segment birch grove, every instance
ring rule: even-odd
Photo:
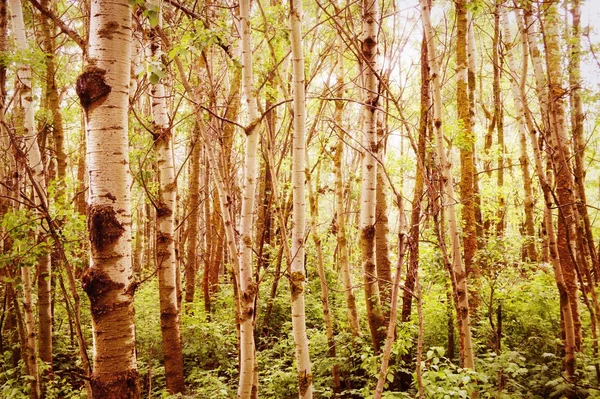
[[[421,0],[291,1],[92,0],[88,2],[0,0],[0,398],[114,398],[169,397],[269,399],[305,398],[594,397],[600,380],[600,322],[598,232],[600,197],[598,189],[600,35],[594,22],[600,14],[596,1]]]

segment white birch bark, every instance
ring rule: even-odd
[[[292,197],[293,203],[292,226],[292,240],[291,251],[292,257],[290,282],[292,314],[292,325],[295,344],[298,375],[299,395],[300,399],[309,399],[313,397],[313,386],[305,319],[305,299],[304,294],[305,276],[304,265],[305,243],[306,206],[305,183],[305,150],[305,95],[304,58],[302,46],[302,0],[290,0],[290,20],[293,80],[293,108],[294,114],[292,148]]]
[[[89,204],[88,221],[91,245],[91,263],[83,278],[83,286],[90,299],[92,312],[93,350],[93,373],[91,379],[93,399],[120,398],[139,398],[136,361],[131,254],[131,237],[130,182],[128,143],[128,102],[131,55],[131,11],[128,0],[115,0],[111,1],[93,0],[90,8],[89,63],[77,81],[77,93],[87,116],[87,158],[89,181]]]
[[[240,24],[242,32],[242,87],[248,110],[248,126],[245,131],[246,135],[244,170],[244,179],[242,185],[242,199],[240,224],[239,273],[240,313],[240,379],[238,389],[238,398],[248,398],[252,395],[252,391],[258,388],[253,382],[255,362],[254,321],[254,306],[257,287],[253,280],[252,250],[253,240],[253,232],[252,225],[254,213],[254,208],[258,159],[257,160],[258,131],[257,126],[259,116],[255,90],[253,86],[252,37],[250,18],[250,0],[240,0]]]
[[[377,68],[377,62],[379,19],[379,6],[377,0],[363,0],[362,9],[362,27],[363,31],[362,36],[361,57],[363,88],[362,100],[364,104],[363,109],[363,123],[361,175],[360,210],[359,228],[360,232],[361,261],[363,268],[368,320],[375,352],[379,352],[379,348],[385,337],[385,332],[380,329],[384,324],[381,309],[375,263],[375,232],[376,210],[377,140],[377,110],[379,103]]]
[[[18,101],[23,113],[23,126],[17,127],[22,131],[24,146],[24,151],[27,155],[27,162],[33,173],[34,182],[40,190],[45,190],[46,186],[41,156],[36,134],[34,114],[34,105],[32,99],[32,74],[30,65],[23,63],[18,66],[17,73]],[[33,397],[40,397],[40,387],[37,360],[38,354],[36,336],[35,317],[33,307],[31,274],[29,267],[22,267],[21,271],[23,282],[23,290],[24,296],[23,301],[25,316],[27,363],[28,372],[33,378],[31,383]],[[9,0],[13,28],[13,32],[17,49],[24,54],[29,50],[23,17],[21,0]],[[47,264],[47,271],[50,272],[49,254],[44,254],[45,259],[40,259],[40,264]],[[34,193],[35,204],[39,205],[47,200]],[[50,288],[49,278],[45,289]],[[50,308],[44,310],[50,313]]]
[[[158,270],[162,341],[167,389],[172,394],[182,393],[185,389],[183,370],[183,361],[180,328],[180,317],[177,298],[177,269],[175,251],[174,225],[176,201],[176,185],[173,154],[172,136],[167,109],[164,83],[160,82],[151,86],[151,106],[153,126],[153,133],[158,169],[159,192],[157,197],[156,222],[156,257]],[[154,37],[151,45],[153,56],[160,55],[161,43],[159,38]],[[161,20],[162,14],[158,15]]]

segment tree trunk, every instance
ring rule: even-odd
[[[360,237],[361,259],[364,276],[364,286],[368,321],[375,353],[379,353],[381,345],[385,339],[384,322],[382,313],[376,272],[375,243],[377,164],[377,109],[379,102],[379,95],[376,57],[377,53],[379,22],[379,6],[377,0],[362,0],[362,20],[363,24],[362,43],[360,58],[363,86],[363,110],[362,163],[360,204]]]
[[[157,161],[159,190],[155,201],[156,209],[156,257],[158,273],[161,328],[167,390],[172,394],[184,393],[185,389],[183,370],[183,362],[178,302],[176,261],[175,252],[174,222],[176,202],[176,190],[175,169],[172,150],[172,134],[167,111],[165,88],[161,81],[151,86],[151,105],[154,147]],[[161,53],[161,41],[155,34],[152,38],[151,49],[154,57]],[[159,10],[159,20],[163,17]]]
[[[508,19],[504,6],[500,14],[500,21],[503,27],[503,33],[506,49],[505,55],[508,62],[508,70],[511,86],[511,90],[516,112],[516,121],[519,133],[520,151],[520,156],[519,160],[523,175],[524,197],[525,225],[526,240],[525,245],[526,256],[529,261],[536,261],[537,257],[535,246],[535,231],[533,209],[534,211],[533,191],[526,145],[527,137],[523,100],[521,97],[521,87],[524,87],[527,74],[527,54],[524,54],[521,70],[521,80],[517,76],[517,66],[513,54],[512,36]]]
[[[534,124],[530,115],[526,111],[525,118],[534,154],[535,169],[544,197],[544,217],[543,221],[546,232],[545,238],[553,271],[559,294],[562,324],[565,339],[564,344],[564,363],[567,381],[574,382],[576,337],[574,320],[570,300],[564,280],[562,266],[558,255],[558,251],[552,218],[552,195],[548,177],[544,175],[542,159],[535,132]],[[528,8],[524,9],[525,22],[524,26],[519,22],[522,38],[522,45],[525,46],[525,36],[529,42],[529,49],[532,56],[532,62],[537,69],[539,65],[535,65],[537,58],[533,53],[538,51],[536,41],[531,30],[531,12]],[[526,94],[525,87],[521,85],[520,92],[521,103],[525,105]],[[543,86],[537,86],[538,93],[543,92]],[[540,75],[535,79],[540,83]],[[545,100],[539,104],[544,107]]]
[[[450,240],[452,249],[452,270],[456,284],[456,303],[458,311],[457,318],[461,342],[461,356],[464,368],[474,368],[474,357],[471,338],[469,308],[468,303],[466,275],[462,259],[460,247],[460,234],[458,228],[456,210],[454,204],[454,192],[450,170],[451,166],[447,159],[443,144],[444,134],[442,127],[442,112],[440,78],[436,49],[433,40],[434,33],[430,18],[430,11],[426,0],[420,0],[424,30],[427,40],[431,82],[433,89],[433,103],[436,146],[438,160],[442,174],[443,183],[442,194],[442,203],[446,211],[446,216],[448,220]]]
[[[22,115],[22,126],[17,126],[17,130],[22,134],[27,158],[27,167],[31,168],[33,175],[33,183],[41,190],[46,190],[46,184],[41,155],[36,133],[34,115],[34,107],[32,99],[31,66],[26,64],[19,64],[17,72],[18,84],[16,88],[18,95],[18,106]],[[32,299],[32,284],[29,266],[22,266],[21,271],[23,282],[23,301],[25,317],[26,340],[25,355],[27,369],[32,378],[30,382],[31,388],[30,394],[33,399],[40,396],[40,385],[37,362],[38,352],[36,336],[35,318]],[[43,306],[40,321],[40,332],[44,332],[45,346],[45,357],[51,359],[51,342],[52,318],[50,304],[50,287],[48,281],[42,281],[38,286],[43,303],[38,306]],[[11,15],[16,45],[21,52],[26,53],[30,50],[27,42],[21,2],[20,0],[10,0]],[[38,260],[38,272],[42,275],[50,277],[50,264],[49,253],[43,253]],[[39,206],[47,200],[34,191],[35,204]],[[39,227],[36,234],[41,238]]]
[[[305,173],[305,139],[305,89],[303,44],[301,28],[303,11],[301,0],[291,0],[290,7],[290,34],[292,58],[293,80],[293,133],[292,156],[292,194],[293,202],[292,225],[292,240],[291,251],[292,257],[290,283],[292,314],[292,327],[294,339],[298,374],[298,380],[299,398],[304,399],[311,399],[313,395],[313,385],[311,367],[308,348],[308,340],[306,332],[304,287],[306,278],[304,262],[305,254],[305,244],[304,240],[306,216]]]
[[[472,129],[468,88],[468,69],[467,48],[468,24],[466,0],[458,0],[456,4],[457,32],[456,56],[457,64],[457,109],[459,124],[462,131],[460,145],[460,162],[461,168],[460,197],[462,205],[463,244],[464,250],[464,264],[467,275],[472,277],[472,281],[475,281],[479,271],[475,270],[474,259],[477,248],[477,237],[475,215],[474,188],[474,164],[473,151],[475,138]]]
[[[564,280],[569,297],[575,328],[575,338],[576,350],[580,350],[582,337],[581,328],[581,322],[579,314],[576,273],[578,254],[576,242],[578,218],[575,206],[573,174],[570,162],[571,154],[567,145],[566,122],[563,98],[561,57],[559,45],[558,24],[559,17],[555,4],[550,4],[545,8],[544,35],[548,81],[548,109],[551,128],[550,130],[551,136],[546,136],[553,148],[552,155],[552,162],[554,171],[558,213],[558,229],[557,244]]]
[[[506,205],[504,191],[504,155],[505,151],[504,142],[504,112],[502,104],[501,82],[503,66],[502,65],[502,59],[499,54],[500,39],[501,35],[500,15],[502,4],[505,0],[496,0],[496,4],[494,14],[494,37],[497,44],[493,49],[493,69],[494,73],[493,88],[494,117],[497,135],[498,158],[497,159],[497,181],[496,181],[498,193],[497,197],[496,228],[496,236],[501,237],[504,235]]]
[[[200,170],[202,147],[200,140],[200,136],[196,130],[200,128],[197,124],[194,128],[194,133],[191,142],[191,151],[188,198],[188,203],[187,207],[188,213],[187,217],[188,223],[187,254],[186,255],[187,259],[185,269],[185,302],[189,304],[193,303],[194,299],[196,284],[196,276],[198,268],[198,251],[199,217],[202,210],[200,207],[201,203],[200,198]],[[209,190],[206,186],[204,190]]]
[[[597,258],[591,224],[587,208],[587,202],[585,190],[585,151],[586,145],[584,135],[584,122],[585,118],[582,107],[581,92],[581,17],[580,0],[572,0],[571,5],[571,12],[573,20],[572,25],[572,35],[569,41],[570,45],[569,81],[570,91],[571,123],[573,140],[574,154],[574,170],[575,192],[577,200],[577,209],[583,223],[582,230],[579,235],[583,237],[587,250],[592,262],[596,285],[600,279],[600,263]]]
[[[131,9],[127,0],[115,0],[110,2],[95,0],[91,3],[89,47],[90,63],[77,80],[77,93],[87,117],[87,161],[89,173],[90,203],[88,215],[91,250],[91,263],[83,278],[83,288],[90,299],[94,345],[94,369],[91,379],[93,399],[139,399],[138,374],[136,363],[133,297],[135,287],[132,283],[131,242],[130,183],[128,145],[128,91],[131,56]]]
[[[343,127],[343,119],[344,101],[340,100],[344,97],[344,78],[345,74],[344,65],[344,40],[339,32],[336,38],[337,52],[337,76],[336,89],[335,114],[334,116],[336,127],[337,138],[333,160],[334,178],[335,212],[335,221],[337,229],[336,239],[338,259],[346,304],[348,321],[351,333],[355,338],[359,333],[359,323],[355,297],[349,267],[349,259],[346,222],[347,218],[346,214],[344,196],[344,186],[342,165],[344,153],[344,149],[345,131]]]
[[[387,138],[387,132],[384,131],[383,123],[379,119],[377,129],[377,153],[378,163],[376,181],[376,208],[375,237],[377,280],[379,290],[384,326],[388,326],[391,310],[392,294],[393,280],[392,282],[391,263],[389,256],[389,246],[387,237],[389,232],[388,217],[388,206],[386,197],[387,193],[386,189],[387,185],[383,164],[385,156],[385,150]]]
[[[318,197],[315,193],[312,186],[311,177],[310,166],[306,168],[306,184],[308,188],[308,192],[310,208],[310,231],[316,250],[317,271],[320,279],[321,294],[321,298],[323,309],[323,317],[326,329],[327,342],[328,346],[328,355],[334,362],[336,357],[336,345],[331,317],[329,301],[329,290],[325,270],[322,244],[318,227]],[[340,375],[338,363],[332,365],[333,391],[335,396],[340,395]],[[317,192],[319,188],[319,169],[317,169],[317,178],[316,180]]]
[[[255,298],[258,288],[253,280],[252,254],[253,238],[252,230],[256,185],[257,165],[258,123],[259,125],[256,94],[253,87],[252,38],[250,22],[250,0],[241,0],[240,5],[240,23],[242,31],[242,88],[246,99],[248,110],[248,125],[246,132],[243,191],[240,227],[240,246],[239,269],[240,321],[240,380],[238,390],[238,398],[249,398],[254,395],[258,387],[253,384],[255,360],[254,326]]]
[[[402,197],[398,196],[399,219],[398,248],[398,256],[396,272],[393,285],[391,298],[392,302],[391,305],[390,316],[382,358],[382,362],[379,373],[374,399],[381,399],[383,392],[384,386],[387,380],[387,374],[391,351],[393,342],[396,335],[396,321],[400,278],[405,252],[405,223]]]

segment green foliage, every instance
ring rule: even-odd
[[[460,368],[444,357],[445,351],[442,347],[433,347],[426,353],[426,359],[423,363],[423,386],[426,397],[450,399],[451,398],[469,398],[473,392],[477,389],[478,382],[485,382],[486,378],[469,369],[464,369]]]

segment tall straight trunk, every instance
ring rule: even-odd
[[[450,170],[451,166],[447,159],[443,143],[444,139],[444,134],[442,126],[442,113],[440,76],[436,49],[434,42],[434,33],[430,18],[430,10],[426,0],[420,0],[424,30],[427,41],[431,83],[433,90],[433,103],[436,149],[438,160],[442,174],[443,185],[441,199],[446,212],[452,251],[452,271],[456,285],[455,295],[458,312],[457,317],[461,344],[461,357],[464,368],[474,368],[474,358],[471,335],[466,275],[460,248],[460,234],[458,229],[457,214],[454,203],[454,192],[452,175]]]
[[[154,146],[157,162],[159,187],[156,201],[156,229],[155,233],[156,247],[156,257],[158,273],[160,312],[162,342],[167,390],[172,394],[182,393],[185,389],[183,370],[183,360],[180,327],[180,316],[177,298],[177,277],[175,251],[174,223],[176,202],[176,190],[175,169],[172,148],[172,134],[167,111],[165,88],[163,83],[159,82],[151,86],[151,106]],[[161,52],[161,43],[159,38],[154,35],[151,45],[152,54],[155,58]],[[163,18],[159,11],[159,19]]]
[[[477,247],[477,237],[475,215],[474,188],[474,165],[473,150],[475,141],[472,126],[468,88],[468,65],[467,50],[468,24],[466,0],[460,0],[456,1],[457,35],[456,53],[457,67],[457,110],[459,123],[462,130],[460,150],[461,177],[460,186],[460,197],[462,205],[462,212],[464,263],[467,275],[477,276],[479,274],[474,268],[474,258]]]
[[[572,24],[572,33],[569,41],[570,45],[570,60],[568,69],[569,75],[571,118],[571,126],[573,139],[574,155],[574,174],[577,202],[577,208],[581,219],[583,223],[581,235],[582,235],[592,262],[596,284],[600,279],[600,263],[597,259],[590,219],[587,209],[587,202],[585,190],[585,154],[584,121],[585,117],[583,113],[581,95],[581,17],[580,0],[572,0],[571,4]]]
[[[393,280],[392,282],[391,264],[389,253],[388,233],[389,233],[387,194],[387,189],[385,172],[382,166],[385,158],[385,150],[387,138],[387,133],[384,129],[384,124],[381,120],[383,116],[380,112],[377,127],[377,153],[378,163],[376,179],[376,196],[375,200],[376,204],[375,241],[375,252],[378,288],[379,288],[382,311],[385,326],[388,326],[391,310],[392,292]]]
[[[576,350],[580,350],[582,337],[581,328],[581,321],[579,316],[576,269],[580,254],[576,243],[578,218],[574,194],[575,189],[571,164],[571,152],[568,146],[568,140],[566,132],[566,121],[563,96],[565,91],[562,87],[562,74],[558,19],[558,12],[555,4],[548,4],[544,9],[545,13],[544,28],[544,42],[546,50],[546,60],[548,81],[548,106],[551,136],[547,137],[552,145],[552,162],[554,171],[558,213],[558,224],[557,246],[565,283],[571,304],[576,336]]]
[[[313,384],[306,329],[304,287],[306,278],[304,265],[305,251],[305,229],[306,217],[305,172],[306,164],[305,155],[306,151],[305,142],[305,89],[303,44],[301,26],[303,13],[301,0],[290,0],[290,36],[292,57],[293,91],[293,129],[292,152],[292,192],[293,210],[292,217],[291,274],[290,281],[292,316],[292,325],[295,347],[298,375],[298,382],[299,398],[304,399],[309,399],[313,397]]]
[[[328,346],[328,356],[335,360],[336,356],[336,345],[332,320],[330,311],[329,298],[329,290],[325,273],[323,249],[320,234],[318,228],[318,197],[315,193],[312,186],[310,167],[306,167],[306,184],[308,188],[309,203],[310,209],[310,231],[317,254],[317,270],[320,280],[321,294],[321,298],[323,309],[323,317],[326,329],[327,342]],[[338,364],[333,364],[331,371],[333,380],[333,387],[334,395],[339,395],[340,391],[340,374]],[[319,170],[317,170],[316,186],[318,192],[319,182]]]
[[[405,234],[406,222],[405,222],[402,197],[398,195],[397,199],[399,211],[398,256],[396,272],[393,285],[391,298],[392,302],[391,304],[389,324],[387,327],[387,331],[385,343],[382,355],[382,361],[375,393],[374,399],[381,399],[383,392],[384,386],[387,380],[388,367],[393,343],[396,336],[396,325],[398,302],[400,277],[405,253]]]
[[[508,70],[511,86],[511,90],[516,112],[516,121],[519,133],[520,153],[519,160],[523,175],[525,226],[526,239],[525,246],[526,256],[529,261],[535,261],[537,258],[535,247],[535,234],[534,217],[533,213],[534,207],[532,182],[529,168],[529,164],[526,141],[527,141],[527,131],[525,117],[523,100],[521,97],[521,87],[524,87],[527,74],[527,53],[523,54],[523,60],[519,80],[517,72],[517,65],[513,55],[512,35],[505,7],[502,7],[500,14],[500,19],[503,29],[503,33],[506,49],[505,55],[508,63]]]
[[[343,125],[344,101],[342,101],[345,89],[344,76],[345,72],[344,63],[344,40],[339,32],[336,38],[337,52],[337,70],[336,95],[334,120],[336,125],[336,132],[337,136],[333,160],[334,178],[335,212],[335,219],[337,230],[336,234],[338,259],[346,304],[347,316],[351,333],[355,338],[359,333],[359,324],[355,296],[353,290],[351,276],[349,266],[349,255],[346,223],[347,219],[345,207],[344,192],[344,184],[342,164],[344,155],[344,151],[345,131]]]
[[[255,359],[254,327],[255,297],[257,293],[257,286],[253,279],[253,236],[252,232],[258,161],[257,153],[259,116],[256,95],[254,87],[252,52],[252,35],[250,21],[250,0],[241,0],[240,5],[240,23],[242,31],[242,89],[246,99],[248,114],[248,126],[245,131],[246,135],[245,154],[240,227],[240,243],[239,270],[240,320],[240,378],[238,390],[238,398],[249,398],[258,388],[253,382]]]
[[[597,327],[600,323],[600,306],[596,291],[599,265],[594,245],[589,216],[587,210],[587,203],[585,189],[585,175],[584,166],[585,151],[584,128],[583,124],[584,120],[581,98],[580,66],[581,58],[581,20],[580,0],[573,0],[571,4],[572,24],[572,34],[568,42],[570,46],[569,71],[569,86],[571,113],[571,123],[573,140],[574,156],[573,174],[575,186],[576,209],[580,220],[577,231],[578,258],[579,268],[578,276],[582,290],[584,301],[590,312],[592,335],[593,339],[592,346],[596,359],[598,356]],[[600,366],[596,363],[596,370],[597,378],[600,378]],[[587,298],[587,292],[591,293],[593,309]],[[596,285],[593,280],[591,270],[596,279]],[[590,260],[593,267],[587,266]],[[584,281],[583,277],[587,278],[587,285]]]
[[[559,299],[564,337],[564,364],[567,381],[573,381],[575,370],[575,356],[576,340],[575,325],[570,300],[564,280],[562,266],[559,258],[552,216],[553,206],[551,188],[548,177],[544,173],[542,158],[535,131],[533,120],[525,107],[525,120],[528,130],[533,150],[534,168],[544,196],[544,211],[543,224],[546,231],[545,239],[556,282],[559,293]],[[526,46],[528,41],[530,52],[537,49],[533,35],[530,14],[525,8],[524,17],[525,24],[519,22],[523,52],[527,56]],[[526,105],[526,95],[525,86],[520,86],[521,105]],[[535,57],[531,60],[535,62]]]
[[[211,311],[211,300],[210,279],[212,244],[212,237],[215,232],[215,228],[207,228],[205,232],[204,239],[205,256],[204,257],[203,288],[204,309],[209,315]],[[205,165],[205,172],[203,176],[203,183],[205,188],[204,195],[204,204],[203,209],[205,222],[212,226],[211,222],[210,179],[210,167],[206,151],[203,151],[203,162]]]
[[[145,221],[144,206],[144,196],[142,196],[138,204],[136,212],[137,213],[136,217],[135,242],[133,251],[132,264],[134,275],[137,277],[141,276],[142,269],[144,248],[144,244],[146,240],[145,234],[145,226],[144,219]]]
[[[502,75],[502,59],[499,54],[500,39],[501,33],[500,15],[502,4],[505,0],[496,0],[494,15],[494,40],[496,44],[493,49],[492,61],[493,65],[493,89],[494,117],[497,136],[498,157],[497,160],[497,178],[496,182],[498,191],[497,200],[496,225],[496,235],[500,237],[504,234],[505,222],[504,220],[506,203],[503,190],[504,182],[504,154],[505,150],[504,145],[504,115],[502,103],[501,83]]]
[[[426,151],[426,144],[429,121],[429,109],[431,104],[430,91],[429,66],[427,56],[427,44],[424,33],[421,45],[421,75],[420,108],[419,134],[417,148],[417,166],[415,178],[415,188],[414,188],[408,241],[410,253],[408,270],[404,284],[406,289],[403,292],[403,300],[401,318],[402,322],[406,322],[410,320],[412,309],[413,292],[415,287],[419,264],[419,243],[422,203],[423,192],[425,179]]]
[[[469,114],[471,123],[471,131],[475,132],[476,96],[476,75],[477,71],[476,54],[476,46],[474,30],[474,24],[471,12],[467,11],[468,30],[467,31],[467,49],[468,71],[469,110]],[[483,246],[482,240],[478,240],[483,236],[483,219],[481,207],[481,199],[479,187],[479,181],[476,162],[475,139],[472,144],[472,157],[474,178],[473,183],[473,187],[474,195],[473,199],[474,203],[474,213],[476,225],[475,230],[477,241],[477,248]]]
[[[54,31],[49,17],[41,16],[41,28],[43,39],[43,49],[45,53],[45,61],[46,65],[45,78],[46,107],[52,116],[52,135],[56,160],[56,179],[57,189],[54,201],[62,205],[65,201],[64,194],[67,163],[67,158],[64,148],[64,133],[59,95],[55,77],[56,73]],[[39,330],[39,353],[40,359],[50,366],[48,373],[52,373],[52,307],[51,303],[52,275],[51,271],[52,265],[58,261],[58,257],[52,257],[49,267],[40,267],[38,280],[38,298]],[[49,0],[43,0],[39,3],[46,8],[51,9]],[[44,259],[40,264],[41,266],[49,260]],[[57,243],[53,245],[61,245]]]
[[[194,299],[196,284],[196,276],[198,268],[198,249],[199,219],[202,209],[200,209],[201,202],[200,199],[200,173],[202,146],[200,142],[200,136],[197,131],[201,126],[195,125],[191,142],[192,145],[190,163],[191,162],[189,178],[188,201],[187,209],[188,213],[188,230],[185,272],[185,302],[192,303]],[[204,190],[209,190],[206,186]]]
[[[359,223],[360,235],[361,260],[364,276],[364,285],[368,322],[375,352],[378,353],[385,338],[384,323],[381,307],[376,271],[375,244],[377,166],[377,110],[379,103],[379,94],[377,70],[377,54],[379,23],[379,6],[377,0],[362,0],[362,43],[360,55],[362,80],[363,84],[362,93],[363,111],[362,162],[360,204],[360,218]]]
[[[131,240],[130,182],[128,146],[128,89],[130,77],[131,47],[131,10],[128,0],[117,0],[111,1],[93,0],[90,8],[89,64],[77,80],[77,93],[87,118],[87,158],[90,193],[89,198],[88,225],[91,248],[91,264],[84,274],[82,286],[90,299],[94,347],[93,372],[91,377],[92,399],[139,399],[138,374],[136,362],[133,296],[135,287],[132,283]]]
[[[45,190],[46,184],[40,150],[36,134],[34,115],[34,106],[32,100],[31,66],[24,63],[18,65],[17,75],[18,81],[18,102],[19,112],[22,116],[22,126],[16,127],[23,137],[28,166],[33,172],[33,184],[37,185],[41,190]],[[40,385],[37,362],[38,352],[36,337],[35,317],[33,308],[31,275],[29,267],[22,267],[21,272],[23,283],[23,301],[25,317],[26,339],[25,356],[28,373],[32,378],[30,382],[31,386],[30,394],[32,398],[40,397]],[[29,52],[22,10],[21,0],[9,0],[14,35],[17,48],[24,53]],[[51,314],[48,284],[42,281],[40,293],[42,297],[43,314],[39,322],[45,324],[39,328],[45,335],[44,339],[51,340],[52,319]],[[50,276],[50,264],[49,253],[43,253],[38,260],[38,273]],[[46,198],[41,197],[34,191],[35,202],[38,206],[45,202]],[[51,341],[45,349],[50,349],[49,357],[51,361]]]

